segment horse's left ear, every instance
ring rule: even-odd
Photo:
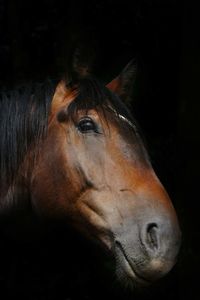
[[[136,67],[136,62],[135,60],[131,60],[117,77],[115,78],[109,83],[105,86],[113,92],[117,94],[122,100],[126,101],[129,97],[132,91],[133,86],[135,81],[136,75],[137,65]]]
[[[91,51],[87,48],[83,46],[79,45],[80,46],[76,48],[73,54],[72,63],[72,71],[74,74],[75,78],[79,79],[82,78],[86,77],[91,74],[95,57],[95,53],[91,50]]]

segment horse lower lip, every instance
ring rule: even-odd
[[[116,243],[117,247],[120,251],[121,254],[131,270],[131,272],[133,276],[134,279],[140,283],[146,285],[151,283],[152,282],[143,277],[139,274],[138,273],[135,269],[133,265],[128,258],[125,252],[125,251],[122,246],[121,243],[117,242]]]

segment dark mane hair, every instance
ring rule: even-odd
[[[98,110],[104,113],[106,109],[116,113],[116,118],[120,114],[126,118],[134,123],[135,121],[132,115],[124,104],[120,100],[118,96],[114,94],[108,89],[99,81],[94,77],[86,76],[80,79],[75,83],[69,84],[73,87],[76,83],[78,87],[78,94],[76,98],[71,102],[68,108],[68,113],[69,117],[73,117],[77,112],[77,111],[82,109],[86,111],[86,112],[90,109],[95,108],[98,112]]]
[[[24,159],[24,157],[30,148],[30,145],[34,150],[34,147],[45,135],[48,124],[48,117],[52,99],[58,81],[47,80],[43,83],[37,83],[20,86],[14,90],[6,92],[5,91],[0,94],[0,174],[0,183],[1,187],[5,185],[7,186],[11,185],[16,176],[20,166]],[[78,93],[77,97],[72,101],[67,110],[68,116],[72,117],[76,114],[78,110],[83,109],[87,110],[94,108],[104,113],[106,109],[110,109],[115,113],[117,119],[117,114],[123,115],[126,119],[131,121],[134,125],[135,122],[125,105],[120,101],[118,97],[109,91],[106,87],[93,77],[87,76],[73,81],[69,84],[65,83],[73,88],[77,87]]]
[[[22,161],[30,146],[39,141],[43,136],[47,127],[49,110],[53,94],[54,94],[56,83],[50,80],[47,80],[43,83],[30,83],[25,85],[21,85],[14,89],[7,91],[5,90],[0,93],[0,164],[0,183],[1,187],[5,184],[10,186]]]

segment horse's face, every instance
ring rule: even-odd
[[[175,212],[168,195],[153,171],[146,152],[137,132],[129,122],[122,116],[116,116],[114,111],[110,110],[98,111],[93,108],[88,110],[80,109],[73,119],[67,116],[68,107],[75,97],[74,93],[66,90],[63,83],[59,84],[52,103],[52,111],[50,116],[48,134],[43,144],[39,160],[33,172],[31,188],[32,200],[38,212],[53,217],[63,217],[91,239],[99,242],[112,252],[116,260],[116,269],[119,278],[133,282],[146,283],[161,277],[169,271],[175,263],[180,241],[180,232]]]

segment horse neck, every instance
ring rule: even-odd
[[[0,198],[0,216],[3,215],[11,214],[16,211],[20,211],[24,209],[25,207],[29,206],[29,187],[28,189],[29,183],[28,185],[29,179],[28,181],[29,175],[27,171],[27,173],[19,172],[16,176],[11,184],[3,186],[3,188],[1,185]]]
[[[23,186],[16,183],[12,185],[5,189],[3,193],[1,193],[0,202],[0,216],[3,215],[12,214],[13,212],[22,210],[28,205],[29,199],[29,194],[27,189]]]
[[[30,196],[30,183],[33,169],[34,169],[36,159],[38,152],[35,151],[34,147],[29,150],[29,151],[24,158],[23,162],[19,168],[18,172],[15,174],[13,182],[10,184],[0,188],[0,215],[5,213],[6,214],[12,212],[10,213],[17,211],[22,211],[28,208],[30,209],[31,205]]]

